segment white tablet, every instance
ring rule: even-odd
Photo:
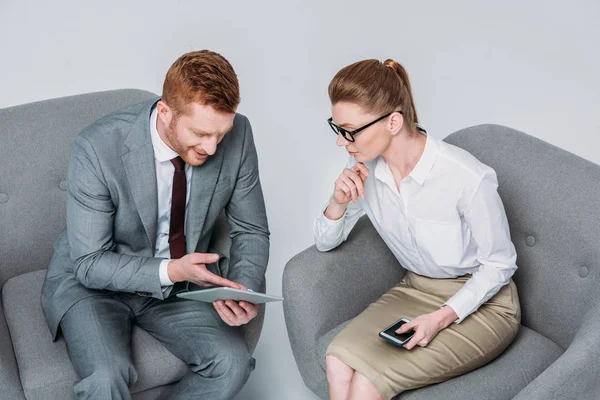
[[[279,301],[283,301],[282,297],[275,296],[257,292],[226,287],[218,287],[216,288],[204,289],[180,293],[176,294],[179,297],[192,300],[207,302],[213,302],[217,300],[226,300],[245,301],[249,303],[256,304]]]

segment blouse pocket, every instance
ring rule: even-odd
[[[457,267],[461,261],[463,253],[462,232],[462,224],[459,222],[449,222],[425,220],[416,218],[416,241],[420,251],[428,254],[431,259],[439,266],[448,266]]]

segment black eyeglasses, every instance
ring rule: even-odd
[[[353,131],[349,131],[339,126],[333,122],[332,117],[328,118],[328,123],[336,135],[341,134],[347,141],[351,142],[355,142],[354,136],[358,133],[389,116],[395,112],[402,114],[404,113],[401,111],[393,111]]]

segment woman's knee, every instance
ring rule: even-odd
[[[358,372],[354,375],[351,388],[350,399],[364,399],[383,400],[383,397],[373,383],[363,375]]]
[[[349,366],[334,356],[330,355],[325,356],[326,372],[328,381],[346,382],[350,383],[354,374],[354,370]]]

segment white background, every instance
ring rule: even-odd
[[[249,116],[254,129],[271,231],[271,256],[267,278],[270,293],[280,294],[283,268],[289,258],[312,244],[311,222],[328,197],[335,179],[345,163],[346,154],[335,146],[335,137],[325,122],[330,114],[326,88],[334,73],[347,64],[366,58],[393,58],[405,65],[410,75],[421,122],[434,137],[441,138],[458,129],[481,123],[497,123],[519,129],[600,164],[600,3],[595,0],[565,1],[359,1],[225,1],[221,2],[136,0],[66,1],[0,0],[0,107],[80,93],[121,88],[142,88],[159,94],[167,67],[184,52],[208,48],[219,52],[229,59],[240,78],[242,101],[239,111]],[[237,399],[315,399],[302,382],[290,349],[281,304],[270,304],[256,354],[257,368]]]

